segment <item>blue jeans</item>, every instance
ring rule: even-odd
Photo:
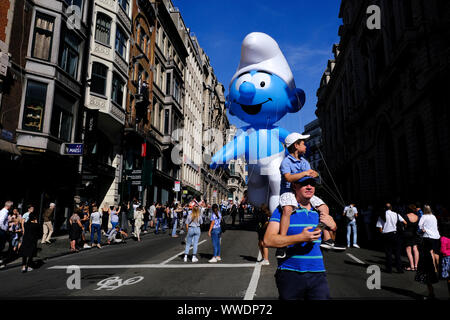
[[[177,227],[177,220],[179,219],[175,218],[173,219],[173,223],[172,236],[175,236],[176,235]]]
[[[92,224],[91,227],[91,234],[90,232],[91,240],[91,245],[94,241],[94,234],[97,233],[97,243],[101,244],[101,225],[99,224]]]
[[[162,229],[164,233],[166,227],[167,226],[165,226],[163,218],[157,218],[156,227],[155,234],[159,233],[159,228],[162,224]]]
[[[191,243],[193,242],[193,255],[196,255],[197,253],[198,243],[200,236],[201,232],[200,227],[189,227],[186,242],[185,250],[185,254],[186,256],[189,252]]]
[[[220,227],[218,228],[212,229],[211,235],[214,251],[213,257],[219,257],[221,252],[220,243],[221,231]]]
[[[353,229],[353,244],[357,244],[357,232],[356,219],[354,219],[347,224],[347,245],[350,246],[351,244],[350,238],[352,229]]]
[[[114,228],[120,223],[118,222],[111,222],[112,228],[112,229],[116,229]]]

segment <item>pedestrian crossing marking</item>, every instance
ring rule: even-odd
[[[191,268],[248,268],[255,267],[258,263],[230,264],[225,264],[221,263],[215,264],[201,264],[193,263],[191,264],[145,264],[123,265],[76,265],[81,269],[160,269]],[[50,270],[64,270],[72,266],[55,266],[47,268]]]

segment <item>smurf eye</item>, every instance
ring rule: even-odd
[[[244,74],[237,79],[236,82],[235,86],[236,90],[239,90],[240,85],[244,82],[250,82],[252,81],[252,77],[249,73],[245,73],[247,74]]]
[[[252,83],[254,84],[257,89],[265,89],[269,87],[271,82],[271,76],[268,74],[259,72],[254,75],[252,79]]]

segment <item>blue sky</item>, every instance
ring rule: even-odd
[[[318,1],[304,0],[287,0],[283,1],[267,0],[173,0],[174,7],[179,8],[186,25],[197,37],[201,46],[209,57],[216,75],[228,93],[229,83],[239,64],[242,40],[251,32],[265,32],[277,41],[289,64],[294,76],[296,86],[303,89],[306,94],[306,104],[300,112],[293,114],[288,114],[276,124],[290,131],[302,132],[305,125],[316,118],[315,113],[317,99],[316,94],[323,73],[327,65],[327,60],[332,58],[332,45],[339,42],[338,31],[339,25],[343,23],[338,17],[340,0],[322,0]],[[239,127],[244,124],[236,118],[229,115],[230,123]]]

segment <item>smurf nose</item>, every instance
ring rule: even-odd
[[[239,89],[240,97],[244,100],[251,101],[254,97],[256,93],[256,89],[253,83],[249,82],[244,82],[240,85]]]

